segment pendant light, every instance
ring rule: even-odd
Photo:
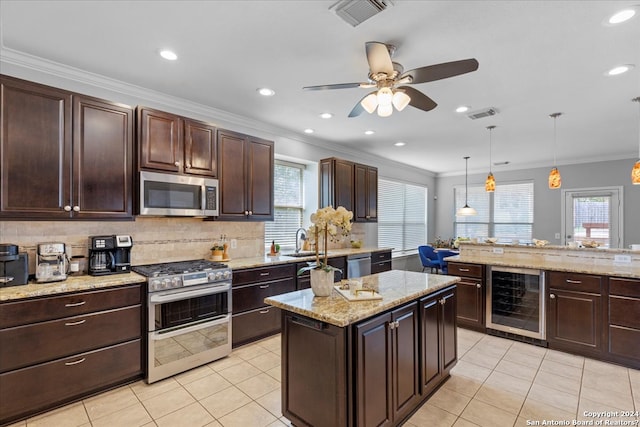
[[[556,134],[556,119],[563,113],[557,112],[559,113],[554,113],[549,116],[554,119],[554,161],[552,170],[550,172],[548,179],[548,184],[550,189],[557,189],[561,187],[561,177],[558,169],[556,166],[557,137]]]
[[[465,162],[465,205],[457,211],[456,216],[472,216],[478,214],[474,208],[468,206],[468,162],[469,156],[464,156]]]
[[[494,176],[491,171],[492,161],[491,155],[492,153],[492,130],[496,127],[495,125],[487,126],[487,128],[489,131],[489,138],[490,142],[489,151],[489,173],[486,179],[485,184],[485,188],[486,192],[494,192],[496,184]]]
[[[631,174],[632,184],[636,185],[640,185],[640,97],[637,97],[632,99],[633,102],[638,102],[639,106],[639,122],[638,120],[639,126],[639,158],[636,162],[632,170]]]

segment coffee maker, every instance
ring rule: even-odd
[[[28,281],[28,257],[27,253],[19,253],[18,249],[18,245],[0,243],[0,287],[5,286],[25,285]]]
[[[41,243],[37,246],[36,269],[36,281],[41,283],[66,280],[68,268],[68,259],[66,253],[66,247],[64,243],[53,242],[51,243]]]
[[[132,246],[132,241],[131,236],[125,235],[111,235],[107,236],[91,236],[89,239],[89,274],[95,276],[122,273],[126,273],[130,271],[131,265],[130,254]]]

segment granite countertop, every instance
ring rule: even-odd
[[[57,282],[41,283],[37,283],[31,282],[26,285],[3,287],[0,288],[0,302],[22,299],[41,296],[48,296],[72,292],[92,290],[97,289],[146,282],[146,278],[136,273],[127,273],[103,276],[92,276],[88,275],[68,276],[66,280]]]
[[[381,273],[363,277],[363,286],[375,289],[383,298],[379,300],[349,302],[334,290],[330,297],[315,297],[311,289],[306,289],[266,298],[264,303],[340,327],[344,327],[423,296],[430,294],[455,283],[459,281],[460,277],[396,270],[392,270]]]

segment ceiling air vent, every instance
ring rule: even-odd
[[[470,119],[474,120],[478,119],[495,115],[498,113],[498,109],[491,107],[480,110],[478,110],[468,113],[467,115]]]
[[[340,0],[331,6],[329,9],[333,11],[342,19],[349,24],[354,27],[358,25],[373,16],[393,5],[392,0]]]

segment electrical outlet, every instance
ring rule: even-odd
[[[504,249],[502,248],[493,248],[493,253],[496,254],[502,254],[504,253]]]
[[[631,264],[631,255],[615,255],[614,258],[614,264]]]
[[[560,239],[561,237],[560,233],[555,233],[555,239]]]
[[[231,249],[236,249],[237,247],[237,240],[235,239],[231,239],[230,243]]]

